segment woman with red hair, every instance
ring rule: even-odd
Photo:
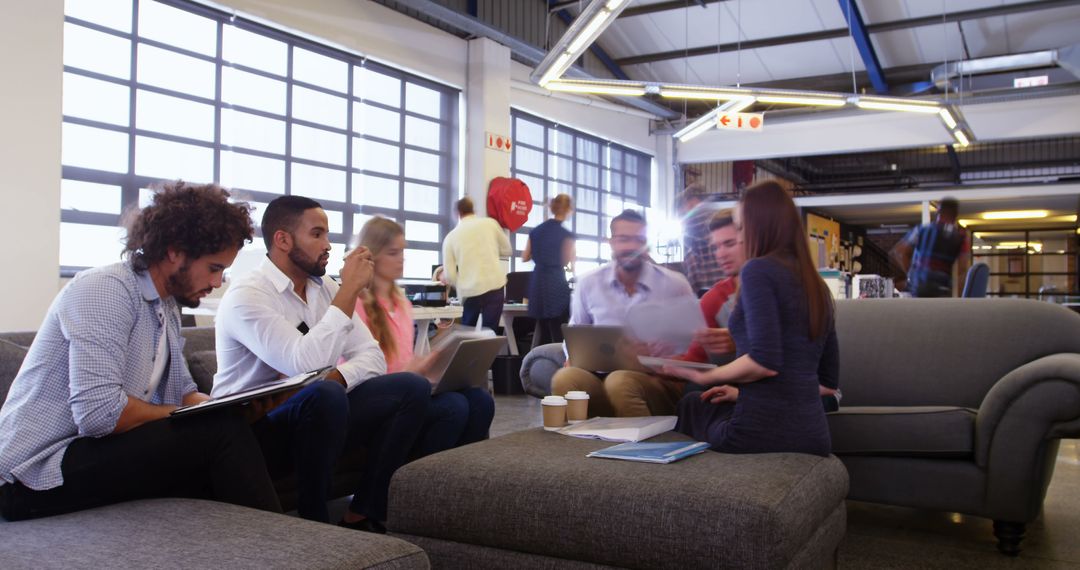
[[[735,213],[736,223],[749,259],[740,272],[740,287],[729,325],[738,352],[735,361],[704,373],[684,368],[666,368],[666,372],[712,388],[685,396],[680,402],[677,430],[710,444],[713,450],[732,453],[797,452],[826,456],[831,452],[831,440],[819,393],[819,384],[828,390],[837,388],[839,355],[834,326],[832,299],[812,260],[802,219],[790,195],[776,182],[766,182],[748,188]]]

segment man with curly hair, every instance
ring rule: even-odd
[[[246,421],[236,414],[216,413],[175,420],[167,418],[177,406],[194,404],[209,398],[198,392],[183,357],[179,305],[197,307],[201,299],[222,284],[222,273],[254,233],[247,203],[229,203],[229,193],[214,185],[196,186],[178,182],[166,184],[129,224],[123,262],[80,272],[59,294],[48,311],[0,412],[0,513],[8,520],[35,518],[134,499],[169,496],[203,497],[280,513],[281,508],[258,443]]]

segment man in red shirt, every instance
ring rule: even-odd
[[[716,213],[709,221],[708,228],[719,266],[727,277],[717,282],[699,301],[708,328],[696,332],[694,341],[682,359],[698,362],[712,362],[716,364],[723,364],[732,360],[735,352],[734,342],[727,328],[727,321],[733,307],[733,297],[738,287],[738,273],[746,260],[745,251],[735,225],[731,210],[724,210]]]

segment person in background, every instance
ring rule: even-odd
[[[691,185],[676,198],[676,206],[684,227],[684,270],[695,293],[700,294],[711,287],[726,276],[718,263],[714,246],[710,241],[709,222],[715,210],[709,207],[705,200],[707,194],[701,186]]]
[[[711,387],[703,395],[687,394],[680,402],[676,430],[710,444],[713,450],[731,453],[795,452],[826,456],[831,452],[831,440],[819,392],[819,384],[835,390],[838,385],[839,354],[835,331],[832,299],[810,256],[804,225],[790,195],[776,182],[764,182],[748,189],[735,212],[749,259],[740,272],[741,287],[729,322],[738,357],[730,363],[707,372],[665,366],[665,372]]]
[[[0,411],[0,515],[11,521],[64,513],[124,501],[155,497],[201,497],[280,513],[281,507],[258,443],[246,421],[232,409],[181,418],[168,418],[172,410],[209,399],[198,391],[183,357],[179,305],[196,308],[203,297],[222,285],[222,274],[254,232],[246,202],[229,203],[229,193],[214,185],[196,186],[179,182],[166,184],[128,224],[123,262],[80,272],[57,296],[45,318]],[[264,409],[273,403],[269,397],[251,406]],[[162,513],[162,523],[167,527],[169,513]]]
[[[940,204],[936,218],[933,223],[916,226],[889,253],[907,274],[907,290],[915,297],[951,297],[953,293],[952,273],[954,264],[961,279],[965,277],[970,264],[969,255],[971,248],[970,236],[957,222],[959,206],[958,201],[952,198],[944,198]]]
[[[680,358],[690,361],[723,365],[731,362],[735,358],[736,347],[728,326],[739,285],[738,275],[746,260],[745,246],[735,226],[732,210],[722,210],[715,213],[709,221],[710,238],[715,249],[719,265],[727,277],[716,284],[702,297],[700,303],[707,327],[697,333],[687,353]],[[822,386],[818,386],[825,412],[838,410],[839,405],[839,390]],[[685,393],[695,392],[704,393],[706,387],[689,381],[685,387]],[[704,398],[720,400],[720,396],[703,396]]]
[[[402,277],[404,269],[405,234],[401,225],[387,218],[375,217],[365,223],[358,236],[358,244],[372,253],[374,265],[372,286],[362,290],[356,303],[356,312],[369,329],[386,357],[388,373],[413,372],[437,381],[430,377],[432,363],[438,353],[433,352],[423,356],[414,356],[415,330],[411,305],[395,282]],[[423,428],[415,445],[414,455],[423,456],[486,439],[494,416],[494,400],[487,390],[474,387],[458,391],[446,392],[431,396]]]
[[[629,307],[643,303],[694,295],[683,275],[647,261],[646,219],[635,210],[625,210],[610,221],[612,261],[580,277],[572,297],[570,325],[625,326]],[[637,370],[612,370],[604,379],[590,371],[566,365],[552,377],[552,394],[562,395],[570,391],[586,391],[590,394],[589,414],[601,416],[625,416],[672,415],[683,391],[683,381]],[[637,353],[648,353],[648,347],[637,347]],[[670,356],[670,354],[648,354],[652,356]]]
[[[456,202],[456,210],[460,220],[458,226],[447,234],[443,242],[444,280],[446,284],[455,286],[463,307],[462,324],[474,327],[482,316],[484,326],[494,329],[499,325],[505,299],[506,273],[500,260],[509,258],[513,252],[507,234],[494,219],[476,217],[472,199],[465,197]]]
[[[528,293],[528,315],[536,320],[534,346],[563,341],[561,326],[568,321],[571,293],[566,278],[566,266],[572,262],[575,256],[575,242],[572,234],[562,226],[572,209],[571,197],[566,194],[559,194],[549,202],[552,217],[531,230],[522,257],[523,262],[533,260],[535,265],[530,277]]]
[[[330,483],[338,460],[342,455],[366,452],[363,476],[339,525],[354,529],[383,533],[391,475],[405,462],[424,422],[431,388],[427,379],[412,373],[386,374],[385,358],[368,329],[354,313],[357,296],[371,281],[374,268],[370,252],[362,247],[348,253],[340,272],[341,284],[325,277],[330,251],[328,216],[318,202],[298,195],[279,196],[266,207],[261,224],[267,255],[260,267],[234,282],[221,300],[216,319],[216,349],[219,368],[214,380],[213,396],[218,397],[260,386],[279,378],[334,365],[326,380],[305,386],[254,426],[273,471],[297,475],[298,513],[306,519],[329,522]]]

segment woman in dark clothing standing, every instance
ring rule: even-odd
[[[825,456],[831,452],[831,440],[819,394],[819,384],[830,389],[837,389],[839,356],[834,326],[832,300],[811,259],[801,218],[788,192],[772,181],[748,188],[735,214],[749,260],[740,271],[740,292],[729,324],[739,357],[731,363],[704,373],[682,368],[667,368],[666,372],[712,388],[701,394],[691,394],[680,400],[677,430],[711,444],[713,450],[732,453],[798,452]]]
[[[565,194],[559,194],[549,202],[552,217],[530,231],[528,241],[522,256],[523,261],[534,261],[535,265],[530,278],[528,293],[528,315],[537,321],[533,346],[562,341],[561,325],[568,321],[571,292],[565,276],[565,266],[574,259],[575,253],[573,235],[561,225],[571,211],[571,197]]]

